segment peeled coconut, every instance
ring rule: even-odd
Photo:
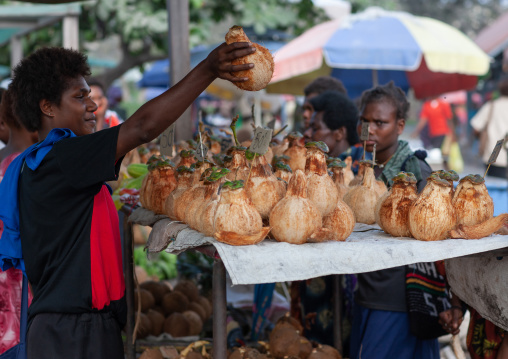
[[[200,201],[203,199],[205,190],[204,186],[201,180],[201,176],[206,169],[210,168],[213,164],[207,160],[203,162],[197,162],[190,167],[195,170],[194,171],[191,177],[190,184],[178,197],[174,204],[174,214],[176,219],[185,223],[189,223],[188,219],[191,217],[186,217],[186,214],[189,215],[191,214],[187,212],[188,207],[192,205],[193,201],[197,199]]]
[[[453,229],[450,233],[451,238],[478,239],[486,237],[498,231],[505,226],[508,222],[508,214],[505,213],[489,219],[479,224],[474,225],[470,226],[466,226],[462,224],[458,225],[457,228]]]
[[[221,242],[233,245],[241,245],[254,244],[263,240],[269,232],[270,228],[263,228],[261,217],[256,208],[248,197],[244,189],[243,181],[225,182],[222,188],[220,200],[216,210],[214,224],[214,238]]]
[[[330,230],[332,234],[327,238],[338,241],[343,241],[350,236],[354,229],[356,223],[354,214],[352,210],[342,199],[338,199],[335,209],[329,214],[323,218],[323,227]]]
[[[184,337],[190,335],[190,324],[186,317],[181,313],[175,312],[167,317],[164,323],[164,327],[163,328],[164,332],[168,333],[172,336],[176,338],[177,337]]]
[[[332,179],[328,174],[326,162],[325,153],[328,152],[328,147],[324,142],[320,141],[316,142],[310,142],[305,145],[307,149],[307,156],[305,168],[305,172],[307,179],[307,197],[318,209],[323,217],[331,213],[336,207],[339,196],[338,190]]]
[[[195,163],[195,170],[192,181],[193,185],[181,195],[178,201],[176,215],[180,214],[179,209],[183,210],[183,221],[189,225],[192,229],[197,229],[197,223],[196,213],[201,207],[203,203],[206,189],[204,184],[204,180],[209,173],[215,168],[211,162],[207,160]]]
[[[306,177],[301,170],[296,170],[289,183],[286,195],[273,209],[269,218],[271,233],[277,241],[295,244],[304,244],[311,235],[322,227],[322,217],[320,212],[313,202],[307,199],[307,182]]]
[[[358,174],[355,176],[349,184],[350,187],[357,186],[361,184],[362,183],[365,172],[365,168],[368,167],[372,167],[372,162],[367,160],[363,161],[360,161],[359,164]],[[383,195],[387,190],[387,188],[384,182],[380,180],[375,180],[373,189],[377,192],[379,196]]]
[[[283,155],[284,151],[289,147],[289,141],[286,136],[280,143],[276,144],[273,141],[271,144],[274,157]]]
[[[177,180],[174,165],[171,161],[155,156],[149,159],[148,166],[149,171],[143,180],[140,190],[140,202],[143,207],[153,211],[154,212],[160,214],[164,213],[164,204],[166,199],[169,195],[176,187]]]
[[[414,175],[411,173],[400,172],[397,176],[393,178],[393,185],[387,195],[383,196],[378,208],[379,222],[380,227],[387,233],[395,237],[411,237],[411,233],[409,229],[408,218],[409,209],[418,196],[416,185],[417,181]]]
[[[270,213],[275,205],[284,197],[286,190],[286,185],[281,181],[272,173],[271,169],[264,156],[256,156],[254,153],[254,158],[250,162],[250,175],[246,183],[245,188],[246,193],[263,219],[268,219]]]
[[[441,178],[437,174],[432,174],[427,180],[426,185],[421,193],[411,206],[409,210],[409,229],[412,235],[416,239],[426,241],[433,241],[445,239],[449,236],[449,232],[456,227],[456,213],[452,203],[452,198],[451,193],[453,186],[448,181]]]
[[[292,171],[289,165],[281,161],[278,161],[274,166],[275,171],[274,175],[287,183],[289,183],[290,179],[292,175]]]
[[[346,183],[345,179],[345,175],[346,163],[342,161],[335,159],[334,161],[330,162],[327,166],[332,173],[333,174],[332,178],[337,188],[340,200],[342,199],[349,189]]]
[[[270,148],[269,146],[267,152],[263,155],[265,158],[267,163],[271,164],[274,156],[271,146]],[[252,144],[252,140],[242,141],[241,145],[248,148]]]
[[[247,77],[248,80],[244,82],[235,82],[234,84],[241,89],[249,91],[258,91],[266,87],[272,78],[274,69],[274,63],[273,58],[269,50],[259,44],[253,43],[252,44],[256,49],[256,51],[249,55],[232,60],[232,65],[240,65],[250,63],[254,63],[254,68],[247,70],[234,72],[234,75],[238,77]],[[225,37],[226,43],[229,44],[236,42],[251,42],[241,26],[232,26],[229,30]]]
[[[197,161],[195,157],[196,152],[192,149],[184,149],[180,151],[179,156],[180,158],[177,164],[177,167],[183,166],[185,167],[189,167]]]
[[[238,146],[234,146],[227,150],[227,156],[225,159],[225,167],[232,171],[226,177],[229,181],[240,180],[246,181],[249,175],[250,169],[247,163],[247,160],[245,156],[245,153],[247,149],[246,147]]]
[[[364,165],[364,175],[361,184],[350,189],[344,197],[344,201],[353,211],[357,223],[374,224],[376,221],[375,207],[377,201],[380,196],[376,190],[374,172],[371,164],[369,165]]]
[[[174,220],[176,220],[176,205],[180,196],[190,187],[192,180],[192,175],[194,170],[189,167],[181,166],[177,168],[178,175],[178,179],[176,187],[170,194],[167,198],[165,202],[165,208],[164,213],[169,217]]]
[[[344,170],[344,182],[348,187],[350,184],[350,182],[355,178],[354,173],[352,170],[352,158],[351,156],[347,156],[344,161],[346,165],[346,167]]]
[[[454,193],[452,203],[457,215],[457,224],[468,226],[479,224],[493,217],[494,209],[493,201],[489,194],[482,176],[478,175],[468,175],[460,180]]]
[[[214,230],[214,226],[215,212],[220,198],[218,194],[218,190],[225,180],[230,171],[230,170],[223,168],[219,170],[213,170],[208,177],[204,179],[205,193],[202,202],[196,211],[194,224],[196,229],[207,236],[213,236]]]
[[[289,157],[288,163],[293,172],[299,169],[302,171],[305,171],[306,157],[307,150],[305,146],[303,135],[297,132],[291,132],[287,137],[289,144],[287,149],[283,153],[284,155]]]

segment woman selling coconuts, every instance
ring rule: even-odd
[[[236,83],[245,83],[249,78],[235,76],[235,72],[253,69],[253,63],[233,65],[233,60],[254,53],[256,48],[249,42],[235,42],[221,45],[214,50],[182,80],[161,95],[146,103],[127,120],[118,126],[95,132],[95,113],[97,106],[90,98],[90,88],[86,81],[90,71],[86,56],[76,51],[62,48],[42,48],[21,61],[15,68],[9,89],[12,93],[15,113],[29,131],[39,131],[39,143],[29,148],[13,161],[0,184],[0,217],[6,226],[1,241],[10,243],[17,248],[21,247],[27,276],[33,290],[34,297],[28,313],[27,358],[85,358],[124,359],[124,353],[121,332],[126,320],[125,290],[117,213],[110,194],[104,182],[116,179],[124,154],[155,138],[179,118],[186,109],[217,77]]]
[[[355,105],[345,94],[338,91],[329,90],[307,100],[314,110],[309,127],[304,133],[305,141],[322,141],[329,147],[329,157],[337,157],[349,148],[359,142],[356,126],[358,115],[358,111]],[[307,338],[321,343],[330,345],[334,345],[332,325],[333,327],[332,307],[333,303],[332,282],[330,275],[299,282],[298,287],[298,293],[292,293],[292,296],[299,296],[292,308],[292,313],[297,308],[301,308],[300,317],[305,318],[314,318],[303,323],[306,329],[305,334]],[[352,307],[348,299],[352,300],[352,295],[346,295],[346,320],[351,318],[351,313],[347,309]],[[346,342],[344,354],[347,355],[347,345],[348,333],[343,333],[343,338]],[[352,294],[352,290],[345,291]]]
[[[422,339],[420,334],[415,335],[410,328],[411,321],[408,310],[406,287],[406,266],[358,274],[358,288],[355,298],[351,339],[351,358],[369,358],[430,359],[439,358],[438,334],[430,333],[430,339]],[[377,179],[382,180],[389,188],[393,183],[392,179],[401,171],[412,172],[416,178],[418,191],[422,190],[426,183],[426,178],[431,174],[431,169],[422,157],[411,151],[407,142],[398,139],[404,130],[409,104],[402,90],[391,83],[364,92],[361,99],[358,132],[361,132],[362,123],[369,123],[369,138],[366,143],[366,151],[372,152],[376,149],[374,171]],[[441,322],[448,333],[457,334],[463,312],[455,306],[441,314]],[[434,263],[427,263],[423,266],[437,274]],[[435,325],[439,319],[435,312],[430,319]],[[423,326],[423,322],[416,324]]]

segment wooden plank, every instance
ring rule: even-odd
[[[188,0],[166,0],[167,6],[169,27],[168,30],[169,52],[170,68],[170,81],[171,87],[185,77],[190,70],[189,30],[189,4]],[[175,135],[175,142],[192,138],[193,130],[193,125],[191,117],[191,108],[189,107],[176,122]]]

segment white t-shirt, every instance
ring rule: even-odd
[[[501,97],[491,102],[486,103],[471,120],[471,126],[477,131],[481,132],[484,128],[488,120],[491,112],[491,106],[493,106],[491,118],[487,130],[488,137],[486,145],[486,150],[482,159],[484,163],[487,163],[497,141],[503,139],[508,133],[508,97]],[[502,149],[494,165],[500,167],[507,167],[507,153],[506,149]]]

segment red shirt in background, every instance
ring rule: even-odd
[[[429,133],[430,137],[435,137],[450,134],[450,129],[448,125],[448,120],[452,118],[452,113],[451,106],[446,102],[440,99],[433,99],[424,103],[420,114],[420,118],[423,119],[423,118],[427,119],[429,128]]]

